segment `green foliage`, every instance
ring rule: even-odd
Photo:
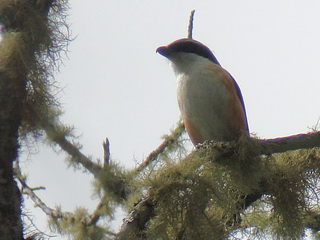
[[[187,152],[188,152],[185,145],[185,137],[186,139],[185,132],[186,134],[184,125],[180,119],[175,129],[171,130],[170,134],[162,135],[162,139],[169,141],[169,143],[164,150],[159,155],[157,161],[158,164],[160,162],[158,161],[169,162],[167,161],[172,162],[172,160],[180,159],[185,156],[186,156]]]
[[[2,43],[0,47],[0,71],[5,73],[17,84],[16,94],[24,98],[21,115],[22,121],[21,134],[24,136],[32,132],[36,136],[41,132],[45,124],[51,121],[52,111],[58,111],[59,104],[54,95],[60,90],[55,85],[53,78],[53,71],[57,69],[61,60],[60,56],[69,42],[68,31],[64,30],[67,26],[65,23],[65,13],[67,6],[66,1],[56,1],[51,7],[50,13],[49,8],[48,1],[26,1],[22,0],[18,1],[4,0],[0,2],[0,21],[3,25],[5,30]]]
[[[150,239],[174,239],[183,236],[183,239],[222,239],[233,234],[233,230],[243,227],[243,231],[248,227],[256,229],[256,237],[263,232],[267,232],[277,238],[300,238],[303,234],[306,225],[304,220],[309,210],[315,208],[318,203],[317,198],[318,184],[310,184],[310,180],[318,177],[318,170],[320,165],[318,149],[293,151],[272,156],[253,157],[254,150],[246,149],[241,149],[249,146],[245,144],[236,152],[223,154],[215,149],[207,149],[201,150],[186,159],[175,164],[168,164],[155,174],[150,180],[151,187],[155,196],[156,216],[151,220],[147,233]],[[260,200],[256,201],[253,206],[245,210],[242,206],[246,203],[244,199],[257,191],[264,191],[264,197]]]
[[[319,179],[320,153],[319,149],[312,149],[310,150],[302,150],[292,151],[271,156],[265,157],[263,161],[263,169],[268,175],[264,178],[267,180],[266,187],[267,193],[263,199],[256,202],[251,209],[244,214],[243,225],[245,227],[250,226],[254,227],[257,235],[266,232],[270,235],[271,234],[276,238],[281,239],[294,238],[299,239],[303,236],[305,228],[310,228],[317,229],[317,219],[319,211],[318,204],[319,206],[319,186],[318,181]]]
[[[151,221],[149,233],[153,236],[154,234],[158,235],[158,239],[172,239],[182,234],[187,239],[195,239],[197,236],[201,239],[219,239],[226,235],[226,231],[229,227],[228,225],[238,211],[237,204],[241,199],[253,186],[247,185],[248,179],[242,178],[238,170],[242,168],[241,164],[234,163],[226,158],[217,156],[220,154],[212,149],[200,151],[187,159],[176,164],[169,164],[157,174],[154,177],[151,181],[151,188],[155,189],[156,217]]]
[[[15,85],[13,95],[23,98],[20,115],[22,119],[21,132],[22,138],[32,133],[34,137],[45,132],[50,143],[55,143],[72,156],[69,163],[75,166],[85,166],[95,177],[95,193],[100,197],[100,202],[92,217],[85,208],[79,208],[73,213],[68,213],[61,217],[51,218],[50,225],[57,232],[68,235],[77,240],[99,240],[109,233],[107,226],[99,226],[96,219],[102,218],[111,220],[117,206],[132,208],[137,200],[147,191],[151,192],[155,215],[148,223],[144,232],[148,239],[164,240],[169,239],[221,239],[230,238],[240,232],[251,232],[251,238],[261,238],[264,233],[278,239],[300,238],[308,227],[315,229],[315,235],[319,230],[313,223],[319,221],[319,189],[320,149],[294,151],[266,156],[259,156],[259,147],[244,138],[240,140],[235,150],[228,152],[210,147],[198,150],[187,156],[182,134],[184,129],[183,123],[169,135],[164,136],[163,148],[153,153],[151,160],[136,171],[127,171],[113,163],[102,167],[79,152],[80,146],[66,141],[66,137],[73,137],[72,128],[63,125],[58,121],[61,113],[56,95],[58,90],[53,78],[53,71],[58,69],[61,55],[70,41],[68,28],[65,22],[65,12],[68,8],[67,1],[63,0],[54,1],[53,5],[49,6],[51,1],[25,0],[1,0],[0,5],[0,22],[4,25],[5,31],[0,48],[0,72]]]
[[[90,225],[85,224],[85,219],[89,218],[89,215],[86,209],[82,208],[78,208],[72,214],[70,213],[69,215],[59,219],[55,218],[51,218],[49,223],[52,230],[56,231],[64,235],[69,235],[72,239],[79,240],[101,240],[106,232],[107,230],[94,224]]]
[[[274,229],[275,233],[284,236],[300,237],[305,225],[303,220],[307,214],[307,212],[317,206],[317,194],[313,195],[318,191],[319,186],[311,183],[310,181],[319,178],[318,171],[320,165],[319,162],[319,149],[314,149],[312,150],[301,150],[278,154],[274,154],[272,162],[269,162],[267,171],[268,171],[270,175],[268,179],[269,191],[271,195],[270,201],[273,207],[273,210],[270,216],[270,219],[275,225]]]
[[[94,188],[95,193],[101,196],[105,193],[107,193],[110,199],[110,200],[114,201],[118,203],[122,203],[127,197],[129,193],[129,186],[131,179],[132,181],[132,176],[125,171],[123,167],[121,167],[114,163],[105,166],[100,170],[98,176],[97,174],[96,179],[94,182]]]

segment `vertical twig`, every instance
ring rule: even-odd
[[[105,141],[103,141],[104,157],[103,167],[104,166],[105,166],[109,165],[110,159],[110,143],[108,138],[107,137]]]
[[[192,10],[190,15],[188,29],[188,38],[191,39],[192,39],[193,25],[194,16],[195,10]]]

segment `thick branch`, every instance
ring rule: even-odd
[[[125,219],[120,231],[117,235],[115,239],[116,240],[138,239],[145,239],[145,238],[142,233],[146,226],[146,224],[154,215],[154,205],[149,190],[148,196],[140,200],[140,201],[134,208],[129,215],[127,219]]]
[[[258,139],[254,139],[252,140],[259,144],[259,154],[268,154],[279,153],[293,150],[304,149],[308,149],[318,147],[320,147],[320,132],[316,132],[314,133],[302,134],[294,135],[286,137],[271,139],[260,140]]]

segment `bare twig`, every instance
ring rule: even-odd
[[[22,192],[28,195],[35,204],[37,208],[38,207],[45,213],[49,216],[53,217],[54,218],[63,218],[66,213],[61,213],[63,212],[58,211],[47,206],[34,192],[32,188],[28,186],[24,178],[21,173],[21,169],[20,168],[19,163],[16,159],[14,166],[15,174],[16,177],[19,181],[22,187]]]
[[[43,186],[39,186],[37,187],[31,188],[32,191],[42,190],[46,190],[47,189]]]
[[[33,218],[27,213],[22,213],[24,224],[26,225],[25,228],[25,236],[26,234],[25,240],[46,239],[44,238],[49,239],[57,237],[56,235],[50,235],[44,232],[38,228],[34,222]],[[29,223],[27,224],[26,222],[28,221]]]
[[[167,136],[164,140],[156,149],[152,151],[144,161],[144,162],[139,165],[135,170],[136,173],[138,173],[145,169],[148,165],[157,159],[161,153],[163,153],[168,146],[179,138],[183,133],[185,128],[184,129],[184,124],[181,122],[179,122],[177,127],[173,130],[171,134]]]
[[[105,166],[109,165],[110,159],[110,143],[108,138],[107,137],[105,141],[103,141],[104,157],[103,167],[104,166]]]
[[[192,39],[193,29],[193,23],[195,10],[192,10],[189,18],[188,33],[188,38],[191,39]]]

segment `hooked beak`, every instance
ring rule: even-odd
[[[170,53],[170,51],[167,46],[162,46],[158,48],[157,48],[156,52],[167,58],[169,57]]]

